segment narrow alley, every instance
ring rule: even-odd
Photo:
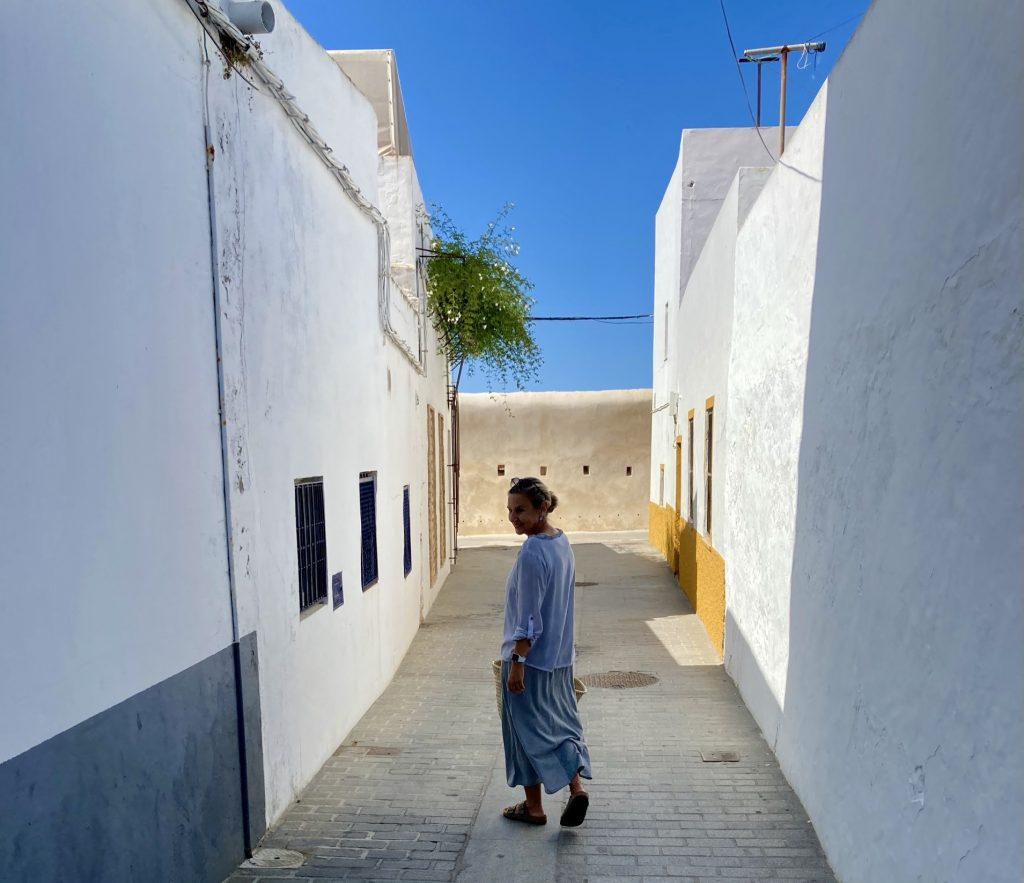
[[[264,839],[260,856],[272,858],[279,849],[303,853],[301,868],[240,867],[229,879],[233,883],[280,879],[442,881],[461,883],[587,883],[638,880],[772,879],[834,881],[813,829],[722,665],[705,632],[660,555],[640,533],[576,535],[578,676],[630,672],[656,677],[653,685],[624,688],[592,686],[580,706],[594,763],[591,812],[582,828],[561,830],[556,822],[565,794],[547,797],[548,826],[535,828],[509,823],[498,815],[517,795],[506,786],[490,665],[500,640],[504,579],[517,551],[511,543],[464,550],[394,680],[300,797]]]

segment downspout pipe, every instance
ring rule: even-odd
[[[224,532],[229,593],[236,719],[237,723],[241,805],[244,850],[247,858],[252,856],[252,842],[244,698],[242,687],[242,671],[236,577],[234,562],[229,449],[227,429],[222,326],[222,298],[219,267],[219,244],[216,208],[214,170],[215,148],[210,126],[209,95],[210,61],[203,38],[203,126],[210,237],[210,248],[218,401],[218,414],[222,469],[222,493],[225,528]]]

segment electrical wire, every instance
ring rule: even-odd
[[[262,55],[252,40],[235,26],[224,11],[204,0],[184,0],[203,28],[221,44],[226,36],[237,44],[248,60],[248,66],[285,113],[290,123],[310,146],[356,208],[373,223],[376,229],[378,244],[378,311],[381,324],[386,335],[421,375],[426,373],[425,352],[417,353],[393,326],[390,317],[390,307],[392,287],[389,226],[382,212],[363,193],[355,181],[350,170],[332,155],[333,151],[314,127],[309,117],[286,88],[284,82],[274,74],[264,62]],[[424,320],[421,312],[416,318],[419,328]]]
[[[725,7],[724,0],[720,0],[720,5],[727,35],[733,59],[744,95],[749,115],[752,123],[765,151],[774,163],[782,166],[807,179],[820,183],[820,179],[806,173],[787,163],[772,153],[764,139],[758,126],[750,101],[746,83],[743,75]],[[833,30],[853,20],[851,19],[832,27]]]
[[[777,161],[765,141],[757,124],[747,87],[738,58],[738,53],[735,46],[725,6],[724,0],[720,0],[720,6],[727,35],[733,59],[741,85],[749,115],[764,149],[771,159],[773,163]]]
[[[529,318],[529,321],[602,321],[607,322],[640,319],[652,319],[654,314],[637,314],[633,315],[611,316],[534,316]]]
[[[813,42],[816,38],[832,32],[862,17],[864,13],[859,13],[851,17],[816,34],[812,35],[812,37],[808,38],[807,42]]]

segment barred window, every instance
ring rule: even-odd
[[[403,490],[403,521],[404,543],[404,551],[403,564],[405,577],[409,575],[412,569],[411,521],[410,518],[410,489],[407,484]]]
[[[327,563],[323,481],[322,477],[301,479],[295,480],[295,502],[299,587],[299,608],[301,612],[327,601]]]
[[[376,492],[377,472],[361,472],[360,476],[359,491],[361,530],[361,583],[364,591],[376,583],[378,579],[377,535],[376,524]]]

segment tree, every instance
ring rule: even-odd
[[[513,204],[506,204],[478,239],[469,240],[440,206],[433,205],[427,219],[433,231],[433,248],[427,276],[427,311],[441,338],[441,346],[455,373],[453,384],[456,395],[465,366],[471,371],[478,363],[492,382],[507,386],[510,380],[519,389],[536,377],[541,360],[540,352],[531,332],[529,316],[534,301],[528,294],[533,284],[512,264],[520,249],[506,220]]]

